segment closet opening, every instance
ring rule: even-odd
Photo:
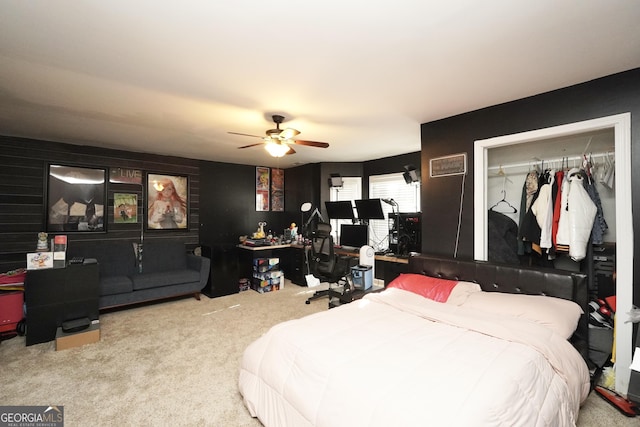
[[[499,212],[498,216],[510,218],[519,226],[524,184],[528,173],[534,169],[569,169],[582,166],[586,156],[588,161],[595,165],[592,175],[602,202],[602,210],[608,229],[603,238],[604,248],[613,248],[615,259],[617,313],[626,313],[631,310],[633,298],[633,240],[631,206],[631,168],[630,113],[618,115],[483,140],[474,141],[474,257],[478,260],[488,260],[489,216]],[[618,321],[616,327],[616,392],[627,394],[629,380],[632,349],[632,324]],[[580,269],[569,257],[561,256],[551,267],[566,269]]]

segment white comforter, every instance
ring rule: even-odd
[[[350,426],[568,426],[575,425],[580,404],[589,393],[589,374],[582,357],[567,341],[543,326],[515,318],[508,321],[477,311],[431,301],[406,291],[388,289],[380,294],[370,294],[363,299],[334,309],[277,325],[245,350],[240,370],[239,389],[252,416],[257,416],[265,426]]]

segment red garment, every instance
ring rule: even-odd
[[[564,172],[561,170],[556,172],[555,179],[557,187],[557,191],[556,198],[554,202],[554,208],[552,226],[552,241],[553,247],[557,248],[556,240],[556,236],[558,229],[558,225],[560,216],[561,202],[561,191]]]

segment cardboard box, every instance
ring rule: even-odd
[[[253,263],[253,271],[259,273],[263,273],[271,271],[275,271],[279,270],[279,258],[254,258]]]
[[[100,341],[100,326],[99,322],[94,322],[86,329],[82,331],[71,333],[67,333],[63,332],[61,327],[57,328],[56,339],[56,351],[58,351],[93,343]]]
[[[260,273],[254,272],[253,274],[253,278],[263,280],[278,280],[282,277],[283,273],[282,271],[268,271],[270,272]]]
[[[273,291],[276,291],[280,289],[280,283],[281,285],[280,277],[277,278],[264,280],[256,278],[252,278],[251,288],[256,291],[260,293],[265,293]]]

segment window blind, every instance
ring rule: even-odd
[[[332,187],[330,190],[330,201],[350,201],[357,200],[362,198],[362,177],[343,177],[343,187]],[[335,242],[339,244],[339,233],[341,224],[351,224],[351,220],[338,219],[331,219],[330,223],[332,227],[332,234]]]
[[[395,212],[420,212],[420,183],[418,182],[407,184],[402,173],[395,173],[391,174],[369,176],[369,198],[392,199],[398,204],[397,208],[383,202],[382,207],[386,217],[396,208]],[[388,248],[389,244],[388,240],[389,228],[388,220],[369,220],[369,243],[376,251]]]

